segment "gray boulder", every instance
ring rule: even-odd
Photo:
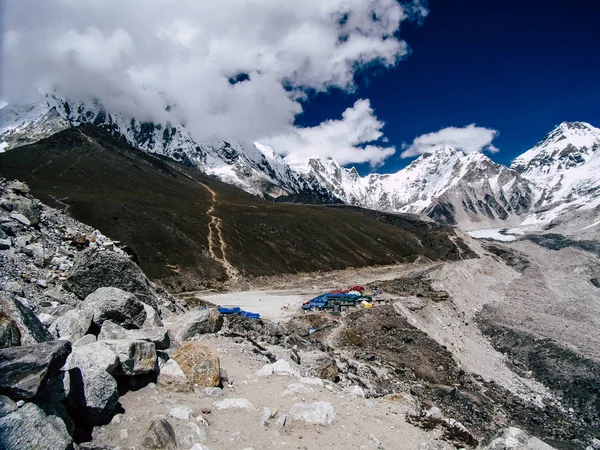
[[[102,325],[98,338],[99,341],[108,340],[139,340],[151,342],[155,344],[156,349],[161,350],[168,349],[170,346],[170,339],[169,334],[166,328],[145,328],[133,330],[128,330],[106,319]]]
[[[176,449],[177,447],[175,432],[171,424],[165,418],[160,418],[152,421],[143,439],[142,444],[143,447],[149,449]]]
[[[178,342],[182,342],[200,334],[211,333],[216,333],[222,328],[223,322],[223,316],[219,313],[217,309],[207,309],[205,310],[191,311],[183,315],[174,323],[169,328],[169,330]]]
[[[116,380],[110,375],[109,371],[114,372],[118,366],[118,361],[115,353],[104,347],[95,343],[82,347],[75,347],[65,367],[69,370],[71,382],[71,392],[69,396],[67,405],[71,415],[78,417],[80,421],[96,425],[100,425],[108,423],[118,402],[119,394]]]
[[[99,341],[95,344],[104,346],[116,353],[120,364],[113,374],[131,376],[151,373],[156,372],[158,368],[155,343],[143,341],[111,340],[105,340]],[[83,349],[86,349],[90,346],[84,346]]]
[[[146,320],[143,325],[144,328],[158,327],[162,327],[163,323],[157,311],[151,306],[144,303],[143,305],[146,312]]]
[[[60,418],[60,413],[50,405],[27,403],[18,409],[0,418],[0,448],[7,449],[65,450],[73,448],[73,442],[64,421]]]
[[[73,342],[81,338],[87,334],[91,327],[93,314],[89,309],[77,310],[70,310],[65,314],[57,319],[50,325],[49,330],[57,339],[65,339]]]
[[[16,299],[0,295],[0,313],[5,317],[14,321],[20,333],[20,341],[21,345],[29,345],[49,341],[54,338],[43,325],[32,310]]]
[[[87,249],[78,253],[68,276],[62,285],[67,289],[83,299],[101,287],[116,287],[135,294],[140,300],[156,309],[158,308],[158,299],[149,281],[140,268],[126,256],[107,251],[99,251]]]
[[[140,328],[146,319],[146,313],[142,302],[139,301],[135,295],[118,288],[112,287],[102,287],[87,296],[81,305],[81,309],[92,312],[92,321],[97,327],[101,327],[105,320],[109,320],[127,329],[136,328]]]
[[[335,411],[333,407],[330,403],[321,401],[319,402],[309,404],[299,403],[294,404],[290,410],[289,414],[292,419],[303,421],[309,424],[320,425],[328,425],[332,423],[335,418]]]
[[[67,341],[54,341],[32,345],[0,349],[0,394],[5,394],[14,399],[29,399],[44,396],[44,392],[59,373],[71,351],[71,343]]]
[[[28,198],[12,193],[10,193],[4,197],[0,203],[0,207],[12,213],[10,216],[26,225],[37,226],[40,221],[40,207]],[[20,216],[18,215],[25,217],[28,223],[26,223],[14,216]]]

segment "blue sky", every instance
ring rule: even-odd
[[[489,156],[497,162],[508,164],[514,157],[533,146],[556,125],[563,121],[581,120],[600,127],[600,0],[429,0],[429,14],[420,26],[414,23],[402,23],[401,34],[411,48],[411,54],[390,71],[380,68],[363,70],[356,78],[358,88],[351,94],[334,90],[311,97],[303,103],[304,113],[296,118],[296,126],[314,126],[329,118],[334,118],[360,98],[369,98],[378,118],[386,123],[383,130],[390,143],[400,149],[403,142],[410,143],[415,137],[451,126],[460,127],[473,123],[499,132],[493,143],[501,151]],[[384,173],[395,171],[409,163],[412,159],[401,159],[398,152],[376,171]],[[356,166],[362,174],[372,171],[368,164]]]

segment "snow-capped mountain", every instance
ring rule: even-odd
[[[534,207],[531,215],[524,224],[547,223],[574,210],[583,210],[595,208],[600,205],[600,130],[585,122],[564,122],[551,132],[537,145],[514,160],[511,167],[530,181],[534,192]]]
[[[584,122],[563,123],[532,149],[515,159],[510,168],[496,163],[481,153],[466,153],[447,147],[422,155],[405,168],[393,174],[370,174],[362,178],[355,169],[342,167],[335,160],[312,158],[305,163],[291,165],[274,150],[259,143],[245,143],[227,140],[210,143],[198,143],[184,126],[174,120],[162,123],[146,122],[108,112],[98,103],[89,104],[69,102],[51,95],[45,95],[42,102],[27,106],[0,105],[0,151],[7,150],[41,139],[68,127],[88,122],[123,137],[132,145],[149,152],[166,156],[217,177],[250,193],[268,198],[295,199],[302,201],[342,201],[347,204],[378,210],[425,215],[438,222],[470,229],[514,226],[520,224],[546,224],[574,209],[594,208],[600,206],[600,130]]]

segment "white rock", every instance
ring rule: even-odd
[[[86,335],[91,326],[93,313],[91,311],[72,309],[52,323],[49,330],[56,338],[72,341],[76,341]]]
[[[73,343],[73,346],[83,346],[96,342],[97,339],[95,335],[91,334],[86,334],[86,335],[79,339]]]
[[[219,388],[215,387],[208,387],[200,390],[201,393],[206,397],[218,397],[223,396],[223,390]]]
[[[256,372],[258,376],[264,377],[269,376],[274,374],[279,375],[289,375],[299,377],[299,373],[292,369],[288,361],[281,359],[272,364],[268,364],[264,366]]]
[[[351,386],[350,386],[343,390],[352,397],[359,398],[364,398],[365,396],[364,390],[360,387],[355,385]]]
[[[298,383],[294,383],[289,385],[283,395],[283,397],[288,396],[292,396],[300,394],[300,395],[309,394],[313,393],[315,391],[313,389],[309,387],[304,384]]]
[[[257,411],[254,407],[250,402],[250,401],[244,398],[228,398],[214,404],[218,410],[233,409],[244,409],[250,411]]]
[[[47,327],[51,325],[53,322],[57,320],[57,317],[53,315],[45,313],[41,313],[37,315],[37,316],[40,321],[43,325]]]
[[[142,302],[144,309],[146,312],[146,319],[141,328],[163,327],[163,323],[159,315],[155,309],[146,303]]]
[[[189,420],[190,416],[194,415],[193,414],[193,410],[191,408],[184,406],[177,406],[170,409],[169,413],[171,417],[181,420]]]
[[[289,413],[292,419],[301,420],[309,424],[322,425],[328,425],[332,423],[335,418],[335,411],[332,405],[327,402],[318,402],[310,404],[298,403],[293,405]]]
[[[189,449],[192,450],[210,450],[209,448],[204,445],[200,443],[196,443]]]
[[[14,212],[10,214],[10,217],[16,220],[24,225],[29,226],[31,225],[31,222],[23,215],[18,213],[14,213]]]
[[[304,384],[314,386],[323,387],[324,383],[322,379],[315,377],[301,377],[299,381]]]

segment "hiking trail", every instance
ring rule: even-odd
[[[222,222],[221,218],[215,215],[215,206],[217,203],[216,195],[215,191],[205,184],[201,183],[210,193],[212,197],[212,202],[210,207],[207,211],[207,214],[211,217],[211,221],[208,226],[208,248],[210,256],[224,267],[228,277],[230,280],[237,279],[239,272],[227,259],[226,252],[227,245],[224,240],[221,226]],[[221,256],[219,257],[217,253],[217,249]]]

